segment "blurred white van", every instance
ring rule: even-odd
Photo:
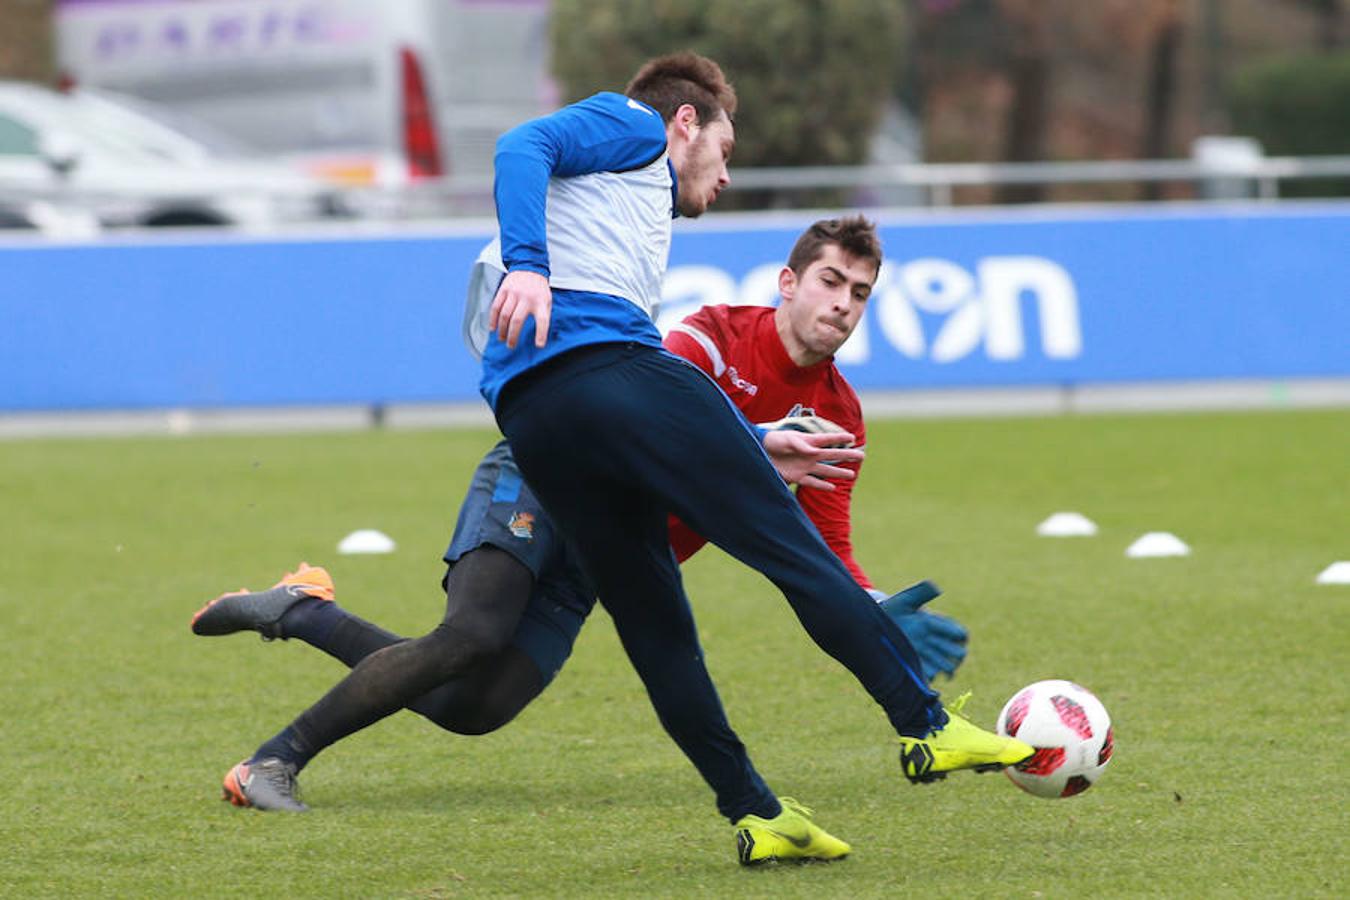
[[[549,75],[547,0],[91,0],[55,0],[58,56],[64,77],[78,85],[112,89],[186,112],[267,152],[297,160],[310,171],[352,186],[398,187],[446,175],[487,176],[497,135],[514,124],[557,107],[557,92]]]
[[[146,101],[84,89],[59,92],[31,83],[0,80],[0,199],[48,233],[81,236],[114,227],[229,226],[257,231],[344,216],[345,210],[330,184],[253,154],[236,142],[217,139],[210,130],[163,112]]]

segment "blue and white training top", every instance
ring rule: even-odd
[[[665,125],[659,114],[644,104],[616,93],[603,92],[509,131],[497,143],[494,187],[500,233],[480,254],[471,272],[464,323],[465,340],[484,365],[480,391],[494,409],[502,387],[511,379],[547,359],[584,345],[608,342],[638,342],[660,348],[662,339],[652,320],[668,260],[676,184],[674,170],[668,159]],[[542,349],[534,346],[535,320],[528,320],[513,351],[486,328],[490,306],[504,273],[519,269],[548,275],[553,297],[548,343]]]

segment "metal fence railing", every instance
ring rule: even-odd
[[[821,167],[737,169],[734,182],[741,189],[881,188],[892,187],[920,188],[927,192],[929,206],[951,206],[953,189],[962,186],[1162,183],[1187,182],[1200,186],[1220,184],[1246,190],[1259,198],[1278,199],[1281,180],[1350,176],[1350,155],[1317,157],[1265,157],[1238,164],[1221,164],[1191,159],[1060,162],[871,165],[855,167]]]
[[[1012,186],[1042,186],[1061,191],[1073,185],[1072,200],[1140,199],[1136,191],[1123,198],[1125,188],[1167,184],[1184,186],[1183,196],[1201,200],[1279,200],[1283,184],[1311,179],[1344,179],[1350,185],[1350,155],[1307,157],[1256,156],[1235,158],[1004,163],[929,163],[732,169],[733,186],[742,199],[737,208],[753,208],[756,201],[774,208],[796,208],[820,203],[821,191],[845,192],[848,199],[827,201],[862,208],[921,206],[943,208],[963,202],[997,203],[997,188]],[[81,233],[123,223],[103,221],[99,208],[119,209],[131,202],[183,194],[183,186],[149,181],[87,185],[76,179],[13,179],[0,170],[0,226],[6,225],[4,214],[27,217],[43,231],[45,219],[57,223],[52,233]],[[375,221],[490,216],[494,211],[490,175],[457,175],[391,187],[331,188],[329,192],[358,218]],[[261,207],[298,207],[300,199],[259,186],[252,199]],[[313,220],[322,214],[319,205],[306,201],[312,212],[296,209],[270,217],[281,223]],[[1344,195],[1346,191],[1332,182],[1329,190]],[[1091,185],[1104,189],[1093,195]]]
[[[894,205],[896,189],[909,193],[911,205],[946,207],[954,205],[956,189],[967,187],[995,188],[1014,185],[1132,185],[1179,183],[1193,185],[1197,198],[1228,199],[1243,197],[1273,200],[1281,198],[1280,182],[1322,178],[1350,177],[1350,155],[1310,157],[1259,157],[1249,160],[1219,162],[1193,159],[1002,163],[923,163],[878,165],[732,168],[733,187],[738,191],[784,192],[841,189],[857,191],[856,203],[867,206],[870,197],[879,205]],[[489,177],[453,176],[420,183],[409,198],[417,206],[441,204],[467,212],[491,198],[491,181]]]

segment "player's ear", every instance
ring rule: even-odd
[[[797,275],[790,267],[784,266],[780,271],[778,281],[778,285],[780,296],[783,300],[790,300],[793,298],[797,284]]]
[[[696,129],[700,126],[698,112],[692,104],[683,104],[677,108],[671,120],[671,125],[677,134],[686,141],[690,141],[694,139]]]

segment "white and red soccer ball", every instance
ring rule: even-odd
[[[1038,749],[1031,758],[1004,771],[1013,782],[1029,793],[1046,798],[1068,797],[1085,791],[1099,778],[1111,758],[1114,747],[1110,716],[1096,696],[1081,686],[1066,680],[1046,680],[1031,684],[1017,692],[1004,706],[997,721],[997,733],[1016,737]]]

